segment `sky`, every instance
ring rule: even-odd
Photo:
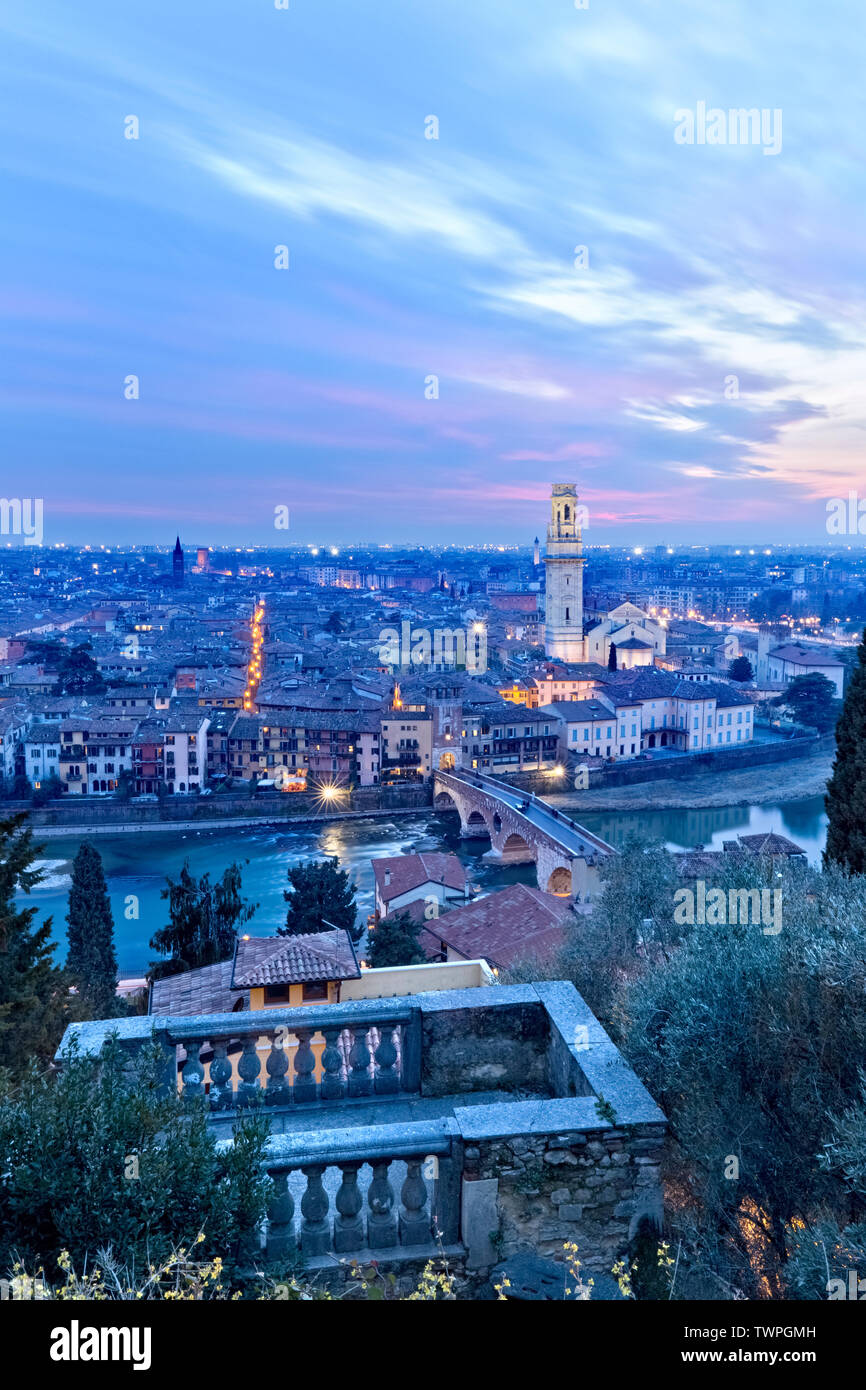
[[[546,527],[551,482],[577,482],[592,544],[760,542],[824,544],[828,500],[866,491],[866,287],[863,134],[866,124],[866,20],[860,0],[623,0],[383,0],[261,0],[1,1],[0,335],[4,497],[43,498],[45,544],[164,542],[180,531],[185,544],[528,543]],[[699,105],[767,112],[756,142],[700,142]]]

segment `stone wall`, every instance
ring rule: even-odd
[[[526,1250],[562,1260],[564,1243],[575,1242],[584,1270],[608,1274],[636,1231],[641,1217],[646,1214],[660,1224],[662,1215],[659,1169],[665,1127],[661,1123],[623,1128],[605,1128],[552,1135],[515,1135],[506,1139],[469,1144],[464,1150],[464,1181],[497,1179],[496,1208],[499,1224],[491,1243],[498,1259]]]
[[[422,998],[422,1064],[421,1091],[423,1096],[432,1097],[476,1091],[522,1091],[550,1095],[548,1052],[550,1041],[550,1026],[546,1010],[537,1002],[502,1002],[500,989],[490,990],[491,1002],[486,1007],[475,992],[468,1007],[437,1011],[429,1007],[429,996]],[[450,992],[442,998],[454,998]]]
[[[104,829],[105,833],[123,829],[146,830],[193,823],[209,828],[220,824],[281,823],[285,821],[332,821],[344,817],[421,810],[432,805],[432,783],[393,787],[366,787],[353,789],[332,807],[324,808],[318,794],[268,792],[215,795],[207,797],[166,797],[159,803],[122,802],[112,797],[69,796],[36,809],[27,801],[3,803],[7,815],[17,810],[28,810],[33,826],[66,828],[71,832],[80,827]]]

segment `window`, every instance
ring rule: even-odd
[[[328,998],[328,982],[326,981],[303,983],[302,994],[303,1002],[318,1002],[322,1001],[327,1002]]]
[[[288,1003],[290,1000],[290,988],[288,984],[277,984],[275,985],[266,985],[264,989],[264,998],[266,1003]]]

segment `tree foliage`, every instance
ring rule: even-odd
[[[345,928],[355,943],[361,938],[363,928],[356,925],[356,890],[346,871],[340,869],[338,859],[334,857],[318,861],[313,860],[291,866],[287,872],[291,890],[284,890],[284,898],[288,906],[285,926],[279,929],[282,936],[327,931],[332,927]]]
[[[105,682],[91,653],[91,643],[81,643],[66,651],[60,661],[58,668],[58,686],[61,693],[67,694],[94,695],[103,693],[106,687]]]
[[[129,1055],[111,1039],[100,1058],[85,1057],[71,1049],[58,1075],[46,1075],[31,1067],[18,1088],[0,1095],[0,1275],[6,1275],[14,1258],[52,1263],[65,1248],[76,1264],[109,1247],[120,1262],[144,1271],[180,1244],[191,1245],[200,1230],[206,1234],[200,1249],[203,1260],[216,1255],[229,1258],[264,1215],[267,1185],[260,1168],[268,1126],[259,1116],[238,1124],[232,1144],[220,1150],[202,1104],[185,1104],[174,1089],[165,1090],[165,1053],[157,1046],[142,1048],[129,1075]]]
[[[822,875],[796,868],[779,871],[783,930],[770,935],[759,925],[694,926],[668,959],[656,961],[624,990],[617,1014],[627,1055],[670,1120],[675,1143],[674,1165],[680,1225],[719,1278],[755,1297],[782,1293],[791,1230],[831,1206],[845,1219],[849,1214],[849,1194],[818,1157],[834,1133],[829,1116],[843,1111],[859,1093],[858,1065],[866,1046],[866,883],[831,869]],[[768,864],[739,858],[724,870],[742,885],[767,886]]]
[[[750,662],[747,657],[742,655],[737,657],[731,662],[728,673],[730,678],[734,681],[742,683],[752,680],[754,673]]]
[[[49,917],[40,925],[36,925],[37,907],[17,907],[16,896],[30,893],[42,879],[45,872],[34,865],[43,848],[35,844],[24,813],[0,821],[0,1072],[5,1068],[14,1075],[20,1074],[30,1058],[51,1059],[60,1040],[66,1022],[72,1013],[66,977],[53,963],[52,921]]]
[[[374,968],[423,964],[428,961],[418,939],[419,925],[407,911],[394,913],[381,919],[369,935],[368,957],[370,965]]]
[[[212,885],[208,872],[196,880],[186,860],[177,879],[166,876],[167,887],[161,891],[161,897],[168,900],[170,922],[156,932],[150,942],[151,947],[169,959],[152,964],[150,977],[155,978],[224,961],[232,955],[238,926],[251,918],[259,906],[243,899],[241,869],[236,862],[227,867],[219,881]]]
[[[851,677],[836,730],[836,753],[825,800],[829,820],[824,863],[836,863],[853,873],[866,874],[866,631],[858,650],[859,662]]]
[[[773,705],[785,711],[791,719],[805,726],[815,728],[822,734],[832,729],[838,717],[840,707],[835,695],[835,688],[832,682],[816,671],[793,679],[783,693],[772,701]]]
[[[85,839],[80,845],[73,864],[72,879],[69,895],[67,922],[68,952],[66,969],[92,1019],[110,1017],[118,1012],[117,986],[118,970],[114,944],[114,924],[101,857],[93,844]]]

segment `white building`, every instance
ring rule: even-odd
[[[205,714],[168,711],[165,723],[164,760],[164,776],[169,792],[181,793],[198,790],[207,783],[207,730],[211,721]]]
[[[844,665],[829,649],[812,649],[794,644],[784,644],[769,651],[767,657],[767,675],[769,682],[787,685],[798,676],[819,673],[834,684],[836,698],[842,699],[844,678]]]
[[[666,630],[663,624],[632,603],[626,602],[607,613],[606,617],[589,631],[586,640],[586,659],[607,668],[611,645],[615,645],[617,654],[617,670],[627,670],[639,666],[653,666],[656,655],[663,656],[666,650]]]
[[[38,788],[53,776],[59,777],[60,733],[60,724],[39,723],[33,725],[23,740],[25,774],[32,787]]]

